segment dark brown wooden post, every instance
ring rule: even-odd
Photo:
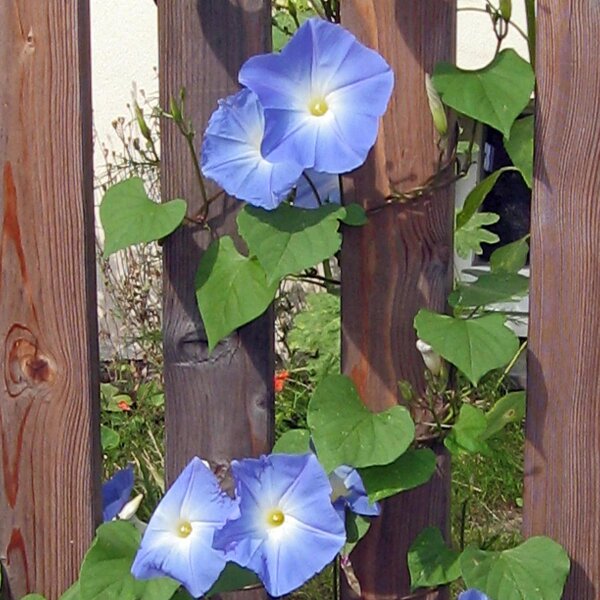
[[[2,365],[0,393],[0,558],[8,579],[9,597],[20,598],[28,592],[39,592],[54,600],[77,578],[81,560],[90,543],[99,512],[100,459],[97,390],[98,359],[96,325],[91,103],[88,0],[24,0],[0,3],[0,275],[0,353]]]
[[[524,531],[526,535],[547,534],[565,546],[572,559],[572,568],[564,596],[564,600],[594,600],[600,596],[600,504],[597,499],[600,488],[600,399],[599,389],[600,359],[600,212],[598,200],[600,145],[600,80],[597,67],[598,41],[600,37],[600,7],[597,3],[566,0],[541,0],[538,5],[535,181],[531,233],[531,280],[529,332],[527,428],[525,479]]]
[[[202,252],[210,244],[211,236],[206,230],[186,228],[170,238],[165,245],[164,323],[165,380],[167,404],[167,477],[171,482],[191,457],[197,455],[220,464],[234,458],[256,455],[270,451],[273,439],[273,320],[270,312],[224,341],[209,356],[205,332],[201,323],[194,295],[194,278]],[[159,2],[160,74],[162,104],[168,107],[170,97],[178,95],[181,87],[186,87],[186,114],[193,122],[198,132],[196,150],[200,149],[201,135],[211,114],[217,108],[217,100],[238,91],[237,73],[247,57],[270,50],[271,6],[268,0],[167,0]],[[201,203],[198,181],[186,142],[171,123],[164,122],[162,132],[162,193],[164,199],[180,197],[188,201],[190,214],[198,213]],[[211,204],[210,225],[215,235],[232,234],[235,230],[235,217],[240,203],[232,198]],[[261,597],[262,593],[239,594],[245,598]]]
[[[415,347],[416,339],[412,323],[415,314],[422,306],[443,312],[451,283],[453,258],[452,225],[454,206],[454,186],[449,186],[421,200],[372,213],[366,227],[345,230],[342,254],[342,318],[343,326],[342,359],[344,372],[351,376],[368,406],[375,410],[382,410],[399,403],[398,381],[405,378],[418,390],[424,387],[424,364]],[[366,44],[378,50],[390,63],[396,75],[395,92],[381,128],[377,144],[366,165],[347,180],[346,200],[359,202],[368,208],[381,204],[390,189],[390,180],[397,189],[405,191],[422,184],[437,170],[439,151],[425,90],[425,73],[431,73],[436,61],[453,61],[455,44],[455,0],[343,0],[341,21]],[[448,526],[449,496],[449,458],[440,450],[438,473],[429,484],[384,503],[382,518],[375,520],[367,537],[357,547],[351,558],[362,587],[362,599],[400,599],[411,594],[406,558],[408,547],[425,526],[438,526],[445,532]],[[437,599],[443,596],[443,592],[413,596],[420,598]],[[349,590],[345,590],[344,597],[355,597]]]

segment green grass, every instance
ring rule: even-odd
[[[462,455],[452,461],[452,516],[451,520],[453,539],[457,545],[475,543],[481,548],[494,549],[503,549],[520,543],[521,510],[519,506],[523,493],[523,460],[524,438],[523,429],[520,424],[514,424],[507,427],[496,437],[488,441],[493,453],[489,458],[479,455]]]

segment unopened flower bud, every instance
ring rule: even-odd
[[[128,520],[132,519],[135,515],[143,499],[143,494],[139,494],[131,500],[126,503],[118,514],[118,520]]]
[[[499,6],[499,10],[502,17],[505,21],[510,21],[512,13],[512,0],[500,0]]]
[[[146,121],[142,110],[137,102],[134,102],[134,111],[137,123],[139,128],[142,135],[146,140],[151,141],[152,137],[150,129]]]
[[[425,78],[426,91],[430,109],[433,119],[435,127],[440,136],[445,137],[448,131],[448,122],[444,106],[438,93],[434,86],[430,75],[426,73]]]
[[[181,107],[173,96],[170,100],[170,112],[173,119],[176,123],[183,123],[183,116]]]
[[[428,370],[435,376],[439,376],[442,372],[443,364],[441,356],[436,352],[435,352],[431,346],[419,338],[416,343],[416,347],[421,354],[424,362]]]
[[[398,383],[398,387],[402,398],[406,403],[412,401],[415,396],[415,392],[410,382],[406,380],[400,380]]]

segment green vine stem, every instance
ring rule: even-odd
[[[527,340],[525,340],[520,346],[512,359],[506,367],[496,383],[494,387],[494,392],[498,391],[503,382],[517,362],[527,347]]]
[[[202,205],[200,209],[198,217],[188,218],[189,221],[196,223],[204,224],[208,216],[209,205],[221,195],[221,191],[209,198],[201,170],[199,156],[195,149],[194,142],[196,134],[191,122],[185,119],[184,109],[185,91],[182,87],[180,94],[179,104],[175,98],[171,98],[170,103],[170,112],[159,107],[158,110],[160,116],[170,119],[175,123],[178,129],[185,139],[191,156],[202,199]]]
[[[307,182],[316,199],[318,206],[322,206],[323,204],[321,197],[316,186],[309,176],[307,174],[305,170],[302,175],[302,176]]]
[[[507,23],[509,23],[510,27],[514,28],[519,34],[523,39],[529,43],[528,33],[527,33],[519,26],[511,20]],[[489,10],[475,7],[462,7],[457,9],[458,12],[477,12],[486,14],[490,14]],[[526,0],[527,3],[530,0]],[[533,67],[533,61],[532,64]]]
[[[525,0],[526,17],[527,27],[527,37],[530,60],[532,67],[535,72],[536,46],[536,36],[535,13],[535,0]]]

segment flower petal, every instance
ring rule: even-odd
[[[370,149],[374,144],[377,134],[379,118],[373,116],[360,114],[345,109],[335,112],[330,122],[318,128],[314,165],[315,170],[337,173],[347,172],[358,167],[363,164]]]
[[[299,110],[305,110],[302,100],[309,93],[310,88],[307,84],[310,80],[310,63],[304,60],[302,56],[283,60],[281,55],[273,54],[267,54],[250,57],[242,67],[238,79],[241,84],[247,87],[260,97],[265,97],[265,102],[260,101],[263,108],[287,108],[294,107]],[[304,92],[299,95],[299,89],[304,88]]]
[[[481,592],[475,589],[471,589],[463,592],[459,595],[458,600],[489,600],[488,596]]]
[[[315,118],[303,111],[289,110],[285,109],[265,109],[265,133],[261,148],[263,155],[269,160],[276,162],[289,160],[308,168],[313,168],[315,159],[315,150],[317,142],[318,128],[315,123]]]
[[[298,587],[328,564],[342,548],[345,541],[344,524],[331,505],[330,498],[331,488],[325,473],[314,455],[289,455],[275,454],[270,456],[233,462],[232,469],[240,498],[241,519],[227,523],[223,529],[215,534],[214,546],[227,550],[227,559],[254,570],[262,580],[269,594],[277,596],[287,593]],[[272,508],[283,513],[283,520],[279,526],[269,525],[267,515]]]
[[[260,149],[264,131],[264,118],[262,109],[255,94],[246,89],[219,102],[219,107],[212,115],[205,133],[202,151],[202,171],[205,176],[214,180],[229,194],[257,206],[268,209],[276,208],[289,193],[302,171],[302,167],[288,159],[278,164],[264,158]]]
[[[360,44],[352,34],[339,26],[320,19],[310,19],[301,26],[280,54],[264,55],[249,60],[240,71],[240,82],[256,93],[265,110],[265,138],[262,145],[262,154],[271,161],[293,160],[305,167],[331,173],[347,172],[363,163],[377,136],[378,118],[384,112],[392,92],[394,78],[390,67],[378,53]],[[360,120],[360,126],[347,117],[348,113]],[[319,112],[315,112],[314,103],[319,106]]]
[[[339,104],[351,105],[357,113],[380,116],[385,112],[394,84],[394,76],[392,70],[377,52],[356,43],[347,55],[346,60],[353,65],[353,69],[339,69],[329,82],[330,92],[326,98],[333,109]]]
[[[194,458],[184,470],[168,491],[150,519],[132,567],[132,573],[136,578],[144,579],[160,576],[168,576],[180,582],[195,597],[201,596],[213,585],[226,564],[225,553],[211,547],[215,531],[229,519],[235,519],[239,514],[238,505],[221,491],[216,477],[198,458]],[[191,528],[186,535],[181,535],[178,529],[183,522]]]
[[[335,558],[342,548],[345,541],[345,535],[343,531],[343,523],[335,511],[330,518],[332,524],[341,523],[342,532],[334,534],[312,526],[300,521],[287,517],[290,522],[287,530],[284,535],[270,537],[263,546],[262,564],[255,559],[249,565],[261,578],[269,594],[276,597],[284,595],[299,587],[320,571]],[[267,568],[262,567],[266,564]]]
[[[348,492],[344,497],[344,501],[352,512],[365,516],[378,516],[380,513],[380,507],[377,502],[371,503],[359,473],[355,468],[344,465],[335,469],[334,473],[343,479],[344,486],[347,488]]]
[[[126,468],[118,471],[108,480],[102,486],[102,498],[103,520],[104,522],[113,520],[125,505],[129,499],[134,485],[134,473],[132,465],[128,465]]]

